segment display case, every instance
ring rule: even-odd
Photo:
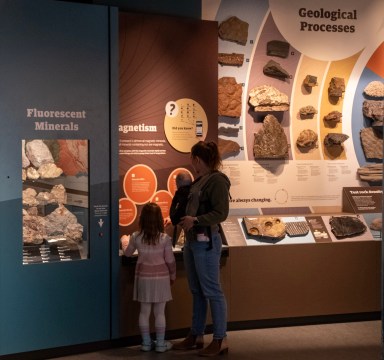
[[[89,176],[88,163],[89,145],[88,140],[48,139],[24,139],[22,143],[22,189],[23,261],[23,265],[87,259],[89,252]]]

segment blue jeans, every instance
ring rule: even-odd
[[[220,284],[220,262],[222,243],[221,237],[218,233],[212,234],[212,249],[208,250],[209,242],[200,242],[196,240],[187,240],[184,247],[184,262],[187,274],[190,289],[193,299],[193,311],[191,333],[194,335],[203,335],[205,330],[208,302],[210,306],[213,325],[213,339],[221,339],[226,336],[227,320],[227,306],[225,297]]]

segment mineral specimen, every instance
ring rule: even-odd
[[[334,126],[336,123],[341,122],[342,118],[342,113],[341,113],[338,111],[333,111],[324,116],[324,121],[326,121],[330,123],[330,124]]]
[[[65,175],[69,176],[73,175],[74,176],[81,174],[88,174],[88,140],[75,140],[73,139],[69,140],[59,139],[55,141],[58,143],[57,150],[58,152],[55,158],[57,157],[56,165],[64,171]]]
[[[22,140],[22,167],[23,169],[28,167],[30,164],[30,162],[25,153],[25,140]]]
[[[343,142],[345,142],[349,137],[349,136],[345,134],[335,133],[329,133],[325,136],[324,141],[324,145],[328,147],[335,146],[341,146]]]
[[[218,56],[218,63],[221,65],[240,66],[242,66],[244,61],[244,54],[234,53],[228,54],[230,53],[219,53]]]
[[[373,219],[369,226],[370,228],[371,229],[377,231],[382,231],[382,218],[377,218]]]
[[[38,172],[38,170],[33,167],[28,167],[26,170],[26,174],[28,179],[35,180],[39,178],[40,176]]]
[[[329,223],[331,226],[331,230],[337,238],[351,237],[359,235],[366,231],[366,226],[361,220],[356,217],[352,216],[340,216],[338,217],[331,217]]]
[[[241,84],[237,84],[237,83],[234,77],[223,77],[218,80],[218,116],[241,117],[241,106],[242,88]]]
[[[272,115],[270,114],[265,117],[262,128],[258,132],[254,134],[254,142],[253,151],[255,159],[284,159],[288,157],[288,143],[287,138],[282,127],[277,119]]]
[[[276,40],[272,40],[267,43],[267,55],[270,56],[275,56],[283,58],[287,58],[289,54],[289,48],[290,46],[288,42]]]
[[[317,114],[317,110],[312,106],[311,105],[307,105],[307,106],[302,107],[299,109],[299,113],[301,118],[309,118],[307,117],[313,118],[314,115]]]
[[[374,120],[380,121],[383,122],[384,118],[384,100],[365,100],[363,103],[363,115]]]
[[[381,163],[377,164],[371,164],[361,167],[357,169],[357,173],[361,180],[371,182],[378,182],[383,180],[383,165],[384,164]]]
[[[278,63],[273,60],[270,60],[263,68],[263,73],[268,76],[274,77],[280,79],[285,79],[290,77],[289,73]]]
[[[329,86],[328,91],[329,96],[332,97],[337,98],[342,97],[343,93],[344,91],[345,93],[345,83],[343,78],[335,77],[333,77],[330,82]]]
[[[251,236],[272,238],[273,239],[282,239],[285,237],[286,231],[285,223],[279,218],[275,217],[262,217],[251,219],[247,217],[244,217],[243,220],[247,233]]]
[[[318,136],[314,131],[309,129],[304,129],[306,130],[301,131],[298,137],[296,142],[297,146],[305,148],[315,147],[318,139]]]
[[[288,96],[272,86],[265,85],[261,85],[252,89],[249,94],[249,103],[253,106],[255,111],[285,111],[289,110],[289,103]]]
[[[364,89],[364,93],[368,96],[377,98],[380,97],[384,97],[384,83],[380,81],[371,81]]]
[[[240,146],[237,142],[230,140],[219,138],[218,139],[218,146],[219,152],[222,158],[226,158],[228,157],[237,155],[240,151]]]
[[[235,16],[233,16],[220,23],[219,28],[219,37],[223,40],[232,41],[244,45],[247,43],[248,34],[248,30],[249,24],[241,20]]]
[[[54,160],[50,151],[46,144],[41,140],[33,140],[26,143],[26,154],[28,158],[35,167],[38,168],[43,164],[49,163],[53,163],[55,161]]]
[[[54,163],[50,163],[46,164],[43,164],[39,167],[38,172],[41,178],[44,179],[53,178],[57,178],[63,173],[62,169],[58,168]]]
[[[383,159],[383,133],[376,130],[370,127],[368,128],[364,128],[360,130],[360,136],[364,153],[367,159]]]
[[[228,127],[220,126],[218,129],[218,133],[219,135],[230,136],[238,136],[239,132],[239,128],[237,127]]]
[[[313,87],[318,85],[317,82],[317,77],[312,75],[307,75],[304,80],[303,83],[304,85],[309,87]]]

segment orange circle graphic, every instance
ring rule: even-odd
[[[123,198],[119,200],[119,225],[122,226],[128,226],[132,224],[136,218],[137,214],[137,210],[136,206],[131,200],[126,198]]]

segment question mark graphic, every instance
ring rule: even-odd
[[[172,115],[172,113],[176,106],[174,106],[176,105],[172,103],[170,106],[171,110],[170,111],[170,115]]]
[[[174,101],[170,101],[166,104],[165,111],[167,116],[172,117],[172,118],[177,116],[179,111],[179,108],[176,102]]]

